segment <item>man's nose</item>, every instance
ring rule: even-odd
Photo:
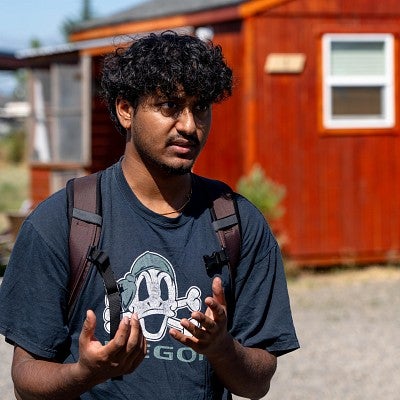
[[[180,132],[187,134],[192,134],[196,132],[196,124],[194,116],[190,108],[186,107],[181,111],[181,112],[178,117],[176,123],[176,129]]]

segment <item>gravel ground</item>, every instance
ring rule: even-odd
[[[400,395],[400,268],[372,267],[356,271],[350,270],[316,274],[304,274],[289,283],[293,315],[302,349],[279,358],[278,369],[273,380],[271,389],[265,400],[397,400]],[[14,399],[9,372],[12,349],[0,338],[0,400]]]

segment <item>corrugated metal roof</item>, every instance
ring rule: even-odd
[[[82,48],[86,48],[81,46],[79,42],[75,43],[64,43],[55,45],[47,46],[36,48],[31,48],[19,50],[16,52],[16,56],[18,59],[22,59],[41,56],[46,56],[56,54],[68,53],[80,50]],[[85,42],[80,42],[83,43]]]
[[[99,47],[114,47],[124,45],[129,39],[129,35],[119,35],[115,36],[83,41],[71,42],[37,48],[32,48],[20,50],[15,53],[17,59],[26,59],[47,56],[51,56],[61,54],[65,54],[87,49]],[[193,27],[188,26],[177,28],[172,30],[180,33],[193,34]],[[133,37],[137,38],[146,34],[146,32],[139,34],[135,33]]]
[[[185,14],[216,9],[236,5],[247,2],[249,0],[148,0],[134,7],[111,15],[107,17],[94,19],[83,23],[77,26],[74,30],[75,33],[83,30],[105,26],[118,24],[126,22],[137,21],[152,19],[174,15]]]

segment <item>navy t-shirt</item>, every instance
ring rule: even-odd
[[[212,226],[202,187],[194,174],[192,200],[183,214],[176,218],[170,218],[153,213],[139,202],[125,180],[119,162],[105,171],[102,176],[103,225],[100,246],[109,255],[113,271],[121,292],[123,316],[137,312],[148,346],[147,356],[135,371],[119,380],[110,380],[93,388],[90,392],[82,395],[81,399],[221,399],[223,390],[206,358],[172,339],[168,332],[169,328],[182,329],[179,322],[181,318],[190,318],[191,311],[200,310],[205,311],[204,299],[211,294],[211,282],[214,275],[205,269],[203,257],[219,250],[220,246]],[[71,319],[67,318],[68,282],[69,277],[68,228],[65,190],[61,190],[39,205],[24,223],[18,236],[0,291],[0,332],[10,341],[36,355],[65,362],[75,362],[78,358],[78,340],[87,309],[92,309],[97,316],[96,337],[104,344],[109,338],[109,310],[102,279],[96,269],[92,268],[84,290],[81,294]],[[279,248],[266,222],[258,210],[244,198],[237,195],[242,232],[241,258],[235,273],[235,283],[231,285],[229,271],[225,268],[214,272],[222,277],[229,308],[229,331],[244,346],[263,348],[279,356],[299,347],[292,321],[285,277]]]

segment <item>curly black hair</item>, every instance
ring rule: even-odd
[[[102,93],[110,112],[112,119],[120,133],[125,134],[125,130],[118,121],[115,108],[116,99],[120,97],[128,101],[135,109],[142,98],[159,92],[168,97],[176,95],[178,91],[183,89],[187,96],[196,96],[200,103],[209,104],[220,102],[231,95],[233,82],[232,71],[226,63],[220,45],[215,45],[210,41],[204,42],[197,38],[189,35],[181,35],[171,31],[167,31],[159,34],[152,33],[135,41],[128,48],[118,48],[104,59],[102,78]]]

